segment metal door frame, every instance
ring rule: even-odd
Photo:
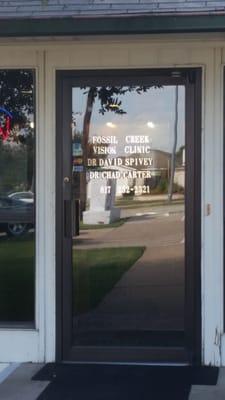
[[[201,68],[169,68],[165,69],[150,69],[98,70],[82,71],[76,70],[56,71],[56,353],[57,361],[111,362],[187,362],[191,364],[201,364],[201,358],[201,81],[202,73]],[[185,102],[186,160],[190,160],[186,165],[186,184],[185,209],[186,213],[185,234],[185,322],[186,326],[185,331],[187,347],[139,347],[125,348],[115,347],[111,348],[107,347],[72,347],[72,309],[71,240],[66,233],[65,219],[67,218],[65,204],[70,198],[70,185],[65,185],[63,180],[65,176],[71,177],[71,133],[72,91],[73,86],[105,84],[109,82],[115,84],[149,84],[153,83],[165,85],[183,84],[186,88]]]

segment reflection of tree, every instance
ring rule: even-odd
[[[0,105],[13,114],[9,139],[3,142],[1,137],[0,140],[1,186],[6,190],[17,190],[18,186],[22,186],[20,190],[33,190],[34,180],[34,140],[33,129],[29,126],[34,113],[34,79],[32,70],[10,70],[0,70]],[[0,122],[2,126],[5,124],[5,116],[0,113]],[[14,171],[11,174],[9,170]]]
[[[126,111],[122,107],[122,102],[118,97],[134,91],[139,94],[147,91],[150,87],[140,86],[128,87],[92,87],[83,93],[87,94],[86,107],[84,115],[83,124],[83,147],[84,161],[86,162],[87,155],[87,151],[86,151],[89,140],[89,135],[91,118],[95,99],[98,99],[100,103],[99,113],[103,115],[107,112],[112,112],[116,114],[126,114]]]
[[[33,93],[34,85],[33,72],[30,70],[0,70],[0,92],[1,106],[3,106],[9,111],[13,114],[14,118],[24,117],[28,118],[29,114],[33,114],[34,110]]]
[[[180,147],[176,153],[176,167],[179,167],[184,166],[184,158],[185,146],[184,145],[180,146]]]
[[[171,201],[172,201],[173,193],[173,187],[176,163],[176,149],[177,145],[178,125],[178,87],[176,84],[175,91],[175,110],[174,129],[174,140],[172,153],[171,158],[170,178],[168,192],[168,200]]]
[[[87,159],[90,158],[94,158],[92,157],[98,158],[98,157],[102,158],[106,158],[107,156],[106,154],[96,155],[94,151],[94,144],[90,142],[88,142],[86,146],[86,155]],[[80,144],[82,147],[82,152],[83,150],[83,135],[79,131],[75,131],[74,135],[73,136],[73,143]],[[103,147],[108,147],[108,144],[102,144]],[[80,158],[81,156],[82,155],[78,156]]]
[[[122,102],[121,97],[131,92],[135,92],[141,94],[145,92],[152,87],[158,88],[162,86],[158,84],[151,86],[116,86],[92,87],[88,89],[84,88],[84,94],[87,94],[86,106],[84,115],[83,124],[83,144],[82,142],[83,154],[84,166],[87,166],[87,152],[89,140],[90,125],[94,102],[97,98],[100,103],[99,113],[103,115],[107,112],[112,112],[121,115],[127,113],[122,107]],[[81,189],[80,191],[81,211],[84,211],[86,206],[86,175],[85,168],[83,173],[81,173],[80,180],[80,185]]]

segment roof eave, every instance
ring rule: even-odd
[[[84,35],[141,34],[176,33],[211,32],[221,32],[225,31],[225,13],[204,15],[144,15],[114,16],[108,17],[104,16],[98,17],[81,17],[46,18],[0,19],[0,37],[17,37],[40,36],[69,36]]]

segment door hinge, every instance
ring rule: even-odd
[[[195,84],[196,80],[196,75],[195,71],[191,71],[193,70],[189,71],[188,70],[187,78],[189,83],[191,84]]]

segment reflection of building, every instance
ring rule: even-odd
[[[115,207],[114,206],[115,199],[116,193],[116,180],[112,179],[106,179],[102,178],[104,179],[89,180],[88,184],[87,193],[87,197],[88,209],[83,212],[83,222],[88,225],[95,224],[109,224],[116,221],[120,219],[120,209]]]
[[[174,183],[181,187],[182,188],[186,187],[185,186],[185,171],[184,167],[180,166],[182,167],[176,167],[174,177]]]
[[[132,172],[137,170],[140,171],[146,170],[151,172],[151,178],[144,179],[144,178],[133,178],[128,179],[126,178],[122,178],[117,180],[117,184],[116,195],[117,197],[121,195],[121,187],[130,187],[148,185],[151,190],[156,188],[160,181],[164,180],[168,182],[170,177],[171,167],[171,153],[167,152],[157,149],[152,149],[150,155],[152,161],[150,166],[146,167],[142,166],[135,167],[129,167],[122,165],[123,166],[111,167],[120,171],[124,171],[128,170]],[[183,165],[181,165],[180,160],[177,160],[176,165],[174,177],[174,183],[183,188],[184,188],[184,181],[185,169]],[[132,158],[142,159],[145,157],[141,154],[133,154]]]
[[[180,187],[180,188],[184,189],[185,185],[185,148],[183,147],[181,147],[178,151],[176,155],[176,164],[174,178],[174,183]]]
[[[152,176],[152,181],[149,183],[152,188],[156,187],[158,182],[162,179],[166,179],[167,181],[170,179],[171,169],[171,153],[170,153],[156,149],[153,149],[151,153],[153,159]],[[174,183],[180,187],[180,188],[184,188],[185,184],[185,167],[183,159],[184,151],[182,153],[182,158],[179,157],[179,153],[176,153],[176,163],[174,177]]]
[[[152,149],[151,152],[151,156],[153,160],[152,164],[151,171],[152,178],[146,182],[145,183],[149,185],[151,189],[155,189],[161,180],[164,179],[168,180],[169,178],[170,166],[171,154],[167,152],[157,149]]]
[[[169,165],[171,156],[171,154],[167,152],[157,149],[151,149],[151,156],[153,160],[152,164],[152,168],[158,171],[163,170],[168,170]]]
[[[116,191],[116,197],[121,196],[123,190],[122,188],[128,187],[130,188],[134,186],[135,184],[136,179],[131,177],[132,178],[127,178],[122,176],[130,171],[131,176],[135,170],[135,168],[129,167],[122,165],[121,166],[111,167],[110,170],[117,171],[120,173],[120,177],[118,179],[117,178],[115,183]],[[142,179],[141,182],[143,181]],[[88,192],[89,194],[89,189]]]

